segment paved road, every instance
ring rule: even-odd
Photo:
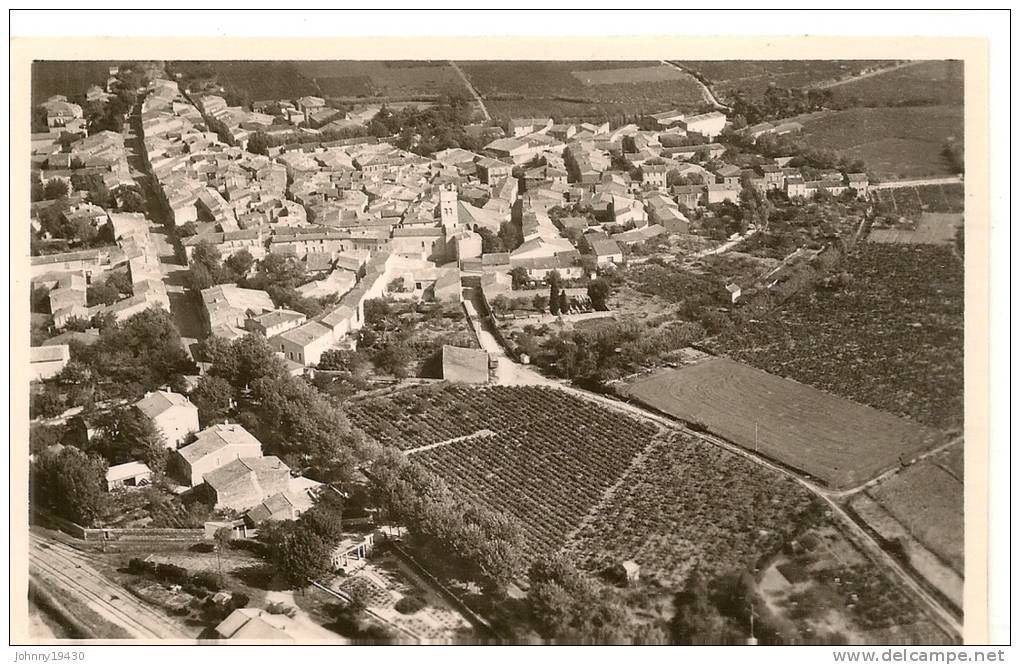
[[[88,556],[40,533],[32,532],[30,536],[30,549],[29,564],[30,574],[47,587],[60,589],[59,597],[70,596],[77,599],[105,619],[124,628],[132,637],[140,639],[189,639],[195,637],[186,633],[182,627],[172,621],[160,610],[154,609],[131,594],[128,590],[105,577],[94,568]]]
[[[460,77],[469,91],[475,99],[486,121],[490,121],[491,117],[481,97],[464,73],[456,63],[452,60],[448,62]]]
[[[931,185],[960,184],[964,182],[964,178],[957,176],[948,176],[946,177],[935,177],[915,179],[886,181],[869,185],[871,190],[903,188]]]

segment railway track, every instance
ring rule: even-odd
[[[106,579],[94,568],[86,555],[56,541],[31,532],[29,566],[37,579],[57,587],[64,593],[77,597],[101,617],[121,627],[135,639],[186,639],[190,637],[160,612],[146,605],[132,596],[128,590]]]

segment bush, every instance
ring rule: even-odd
[[[394,606],[397,611],[403,614],[413,614],[424,608],[426,604],[424,600],[416,596],[405,596],[396,602]]]
[[[205,571],[195,574],[193,578],[194,583],[211,591],[216,592],[222,589],[225,584],[225,581],[222,575],[208,571]]]
[[[148,561],[135,557],[129,560],[128,571],[133,574],[140,575],[152,575],[156,573],[157,566],[154,562]]]
[[[231,594],[230,607],[232,610],[247,607],[250,601],[250,599],[248,595],[242,592],[235,592]]]
[[[201,542],[203,543],[198,543],[189,548],[190,551],[202,553],[209,553],[213,552],[215,548],[212,543]]]
[[[159,580],[178,584],[185,584],[188,580],[188,572],[185,568],[171,564],[166,564],[160,563],[155,565],[155,575]]]

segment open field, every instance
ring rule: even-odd
[[[432,391],[431,402],[412,407],[420,411],[412,417],[397,418],[395,413],[377,411],[374,399],[358,403],[349,412],[351,420],[376,439],[406,450],[488,430],[491,434],[462,439],[415,453],[412,459],[446,480],[465,499],[516,516],[523,524],[532,554],[550,554],[560,548],[563,539],[600,500],[604,491],[617,481],[632,459],[657,436],[657,428],[558,390],[541,387],[510,387],[468,388],[448,386]],[[409,403],[408,395],[395,395],[392,402]]]
[[[962,61],[927,61],[844,84],[833,88],[834,98],[843,103],[864,106],[944,104],[964,104],[964,67]]]
[[[295,63],[298,72],[316,82],[324,96],[348,97],[365,96],[372,97],[431,96],[447,93],[457,93],[467,97],[468,92],[453,68],[445,61],[413,61],[409,62],[361,61],[301,61]]]
[[[862,483],[935,444],[939,438],[939,433],[905,420],[724,358],[713,358],[681,369],[661,371],[632,382],[623,390],[628,396],[807,474],[834,488],[848,488]]]
[[[661,64],[654,64],[642,67],[611,67],[604,69],[593,69],[570,72],[573,76],[586,86],[594,86],[624,83],[689,80],[690,76],[672,67]]]
[[[680,65],[707,78],[716,92],[724,97],[738,91],[754,94],[762,93],[770,85],[786,88],[797,88],[841,79],[875,67],[891,64],[887,61],[776,60],[772,61],[675,61]]]
[[[891,228],[885,229],[873,228],[868,237],[869,242],[888,243],[950,245],[955,243],[957,231],[963,224],[963,216],[956,213],[925,213],[920,214],[920,219],[914,228]]]
[[[104,87],[109,74],[109,67],[118,63],[110,61],[83,61],[35,61],[32,65],[32,104],[36,105],[55,95],[63,95],[69,98],[84,94],[91,85],[99,85]]]
[[[919,541],[952,566],[958,573],[963,574],[964,556],[964,515],[962,474],[956,476],[951,459],[953,455],[962,456],[963,445],[957,445],[958,452],[945,451],[925,460],[869,489],[868,493]]]
[[[834,150],[853,159],[862,159],[868,166],[869,171],[885,178],[905,178],[955,174],[941,155],[945,142],[950,138],[961,139],[964,134],[963,106],[937,106],[873,108],[858,108],[814,114],[804,120],[801,138],[814,147]]]
[[[655,445],[649,453],[641,457],[567,545],[566,551],[584,568],[596,573],[629,558],[641,565],[642,578],[670,589],[682,588],[691,570],[697,566],[700,573],[711,578],[736,571],[750,570],[775,553],[796,534],[819,519],[823,511],[820,503],[806,490],[791,479],[695,437],[678,433]]]
[[[598,118],[658,112],[673,107],[696,109],[704,105],[699,84],[692,77],[669,66],[655,63],[587,63],[564,61],[474,61],[458,63],[477,91],[484,98],[491,115],[500,118],[541,115],[572,118]]]
[[[707,343],[715,351],[778,376],[784,376],[840,396],[941,429],[960,428],[963,422],[963,313],[964,279],[963,265],[950,246],[861,243],[840,267],[850,276],[847,286],[837,291],[818,290],[801,293],[764,318],[731,329]]]

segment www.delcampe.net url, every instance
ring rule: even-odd
[[[870,662],[893,663],[976,663],[993,662],[998,663],[1005,662],[1005,653],[1003,649],[991,650],[979,650],[912,648],[898,647],[885,649],[861,650],[837,650],[833,652],[833,657],[836,662]]]

